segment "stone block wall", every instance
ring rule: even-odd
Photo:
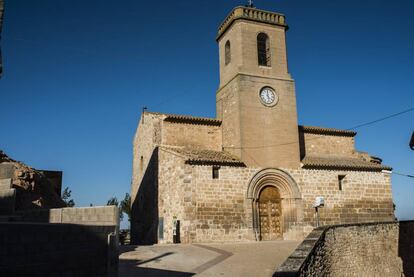
[[[196,203],[194,197],[195,193],[195,189],[191,172],[191,166],[185,164],[182,158],[171,153],[161,149],[159,152],[159,162],[158,204],[159,218],[161,218],[163,222],[163,226],[158,226],[158,228],[160,243],[164,243],[173,242],[173,222],[174,218],[180,220],[181,230],[181,239],[184,244],[190,242],[186,237],[189,232],[194,229],[193,225],[194,225],[193,219],[195,214],[195,209]]]
[[[158,201],[159,197],[158,188],[158,147],[152,154],[150,159],[143,175],[136,184],[133,184],[133,189],[137,190],[135,195],[131,196],[132,202],[131,201],[132,209],[131,232],[131,242],[134,244],[152,244],[158,242],[158,236],[157,234],[159,226],[163,224],[159,220],[159,212]]]
[[[77,276],[117,276],[118,257],[117,253],[116,235],[111,235],[113,232],[113,226],[89,226],[69,224],[25,223],[0,223],[0,268],[1,276]]]
[[[349,223],[366,222],[387,221],[394,220],[394,211],[392,199],[391,180],[390,173],[376,172],[350,171],[320,170],[286,170],[295,180],[299,187],[302,195],[304,212],[304,222],[315,227],[315,210],[312,206],[316,197],[321,196],[325,198],[325,206],[319,209],[320,225],[328,225]],[[340,190],[338,176],[340,175],[345,176],[342,182],[342,188]]]
[[[56,223],[66,223],[84,225],[107,226],[119,226],[119,209],[115,206],[97,206],[95,207],[69,208],[54,209],[46,210],[34,210],[22,212],[18,212],[16,215],[20,216],[20,220],[26,222],[33,222]]]
[[[163,122],[162,127],[162,144],[165,145],[182,146],[201,149],[206,149],[220,151],[222,145],[221,141],[222,137],[221,128],[220,126],[215,126],[199,124],[180,123],[170,122]]]
[[[256,173],[257,169],[251,168],[229,167],[222,166],[219,171],[219,179],[212,179],[212,166],[197,166],[193,168],[197,191],[196,200],[197,204],[195,217],[196,221],[196,241],[236,241],[255,240],[252,223],[252,215],[251,200],[246,198],[247,187],[250,179]]]
[[[162,115],[153,113],[142,113],[133,142],[133,160],[132,175],[131,198],[131,203],[135,203],[135,198],[138,192],[140,185],[145,174],[151,159],[153,157],[153,153],[156,146],[161,144],[161,133]]]
[[[190,147],[194,148],[221,151],[222,142],[221,144],[222,136],[220,125],[213,125],[198,123],[196,124],[182,123],[163,121],[168,115],[148,112],[142,114],[135,136],[133,143],[133,173],[132,180],[133,182],[131,191],[132,201],[133,202],[151,158],[156,147],[161,145]]]
[[[142,201],[138,218],[142,227],[143,236],[150,232],[152,237],[159,237],[152,242],[168,243],[173,241],[173,220],[180,220],[180,232],[181,242],[185,243],[219,241],[247,241],[256,239],[253,227],[253,219],[252,200],[247,197],[248,186],[254,175],[264,169],[240,167],[221,166],[219,170],[219,179],[212,179],[212,165],[191,165],[186,163],[184,158],[167,150],[160,148],[158,155],[158,163],[157,173],[145,182],[141,191],[146,193],[140,195]],[[283,170],[295,180],[302,199],[294,205],[289,204],[291,199],[284,199],[282,203],[283,225],[285,239],[302,239],[316,226],[315,210],[312,205],[317,196],[323,196],[325,200],[325,206],[319,209],[320,225],[328,225],[361,222],[370,222],[394,220],[394,216],[390,178],[389,173],[375,172],[341,171],[326,170]],[[342,189],[339,188],[338,175],[346,175],[342,182]]]
[[[355,148],[355,144],[354,137],[350,136],[346,136],[313,134],[306,133],[300,135],[304,137],[304,148],[301,154],[303,156],[307,155],[314,156],[322,156],[326,155],[352,157],[356,153]]]
[[[220,89],[232,80],[239,73],[248,75],[259,76],[257,75],[273,78],[290,79],[287,66],[287,61],[285,28],[281,26],[275,26],[263,24],[252,24],[243,20],[236,20],[220,39],[218,42],[219,51],[220,73]],[[266,33],[272,43],[270,44],[271,60],[271,67],[258,66],[257,61],[257,35],[262,32]],[[231,62],[225,65],[225,45],[228,40],[231,44]]]
[[[183,133],[193,133],[189,140],[199,140],[207,144],[219,139],[219,126],[195,125],[163,121],[166,115],[154,113],[143,113],[134,141],[133,183],[131,191],[133,220],[131,223],[132,243],[168,243],[173,241],[173,222],[180,219],[180,236],[183,243],[214,241],[232,241],[255,240],[257,236],[253,228],[253,220],[252,199],[246,198],[249,184],[255,174],[264,169],[257,167],[235,167],[221,166],[219,179],[212,179],[212,165],[190,165],[185,162],[185,157],[168,150],[165,143],[179,143]],[[325,207],[319,209],[320,225],[325,225],[364,222],[387,221],[394,219],[390,174],[385,172],[296,169],[282,169],[296,182],[299,193],[297,198],[283,199],[282,206],[284,237],[288,239],[301,239],[316,226],[315,210],[312,205],[316,197],[321,196],[325,197]],[[341,155],[360,155],[354,149],[353,136],[326,136],[321,140],[315,139],[309,134],[311,143],[319,141],[320,145],[314,147],[315,154],[327,148],[327,155],[341,149]],[[339,186],[339,176],[344,176]],[[228,134],[223,134],[224,141]],[[229,99],[223,101],[236,101]]]
[[[238,108],[240,104],[239,94],[237,92],[240,88],[239,82],[230,82],[223,87],[217,91],[216,98],[216,117],[222,121],[222,145],[226,151],[238,157],[241,157],[242,152],[239,146],[241,145],[240,136],[240,111]]]
[[[251,223],[251,204],[246,198],[248,181],[256,170],[236,167],[222,166],[219,173],[220,179],[212,179],[212,166],[198,166],[186,164],[184,158],[160,148],[158,155],[159,159],[158,181],[153,183],[152,192],[158,194],[154,197],[147,192],[147,198],[142,197],[142,206],[139,210],[138,222],[133,223],[139,225],[144,225],[150,222],[143,222],[144,214],[152,213],[151,209],[144,209],[144,205],[156,210],[157,219],[153,218],[152,223],[158,223],[158,243],[171,243],[173,239],[174,220],[180,220],[180,238],[182,243],[217,241],[254,240]],[[150,228],[142,226],[137,230],[153,233],[154,226]],[[145,182],[141,187],[151,186]],[[139,236],[146,236],[144,233]],[[141,194],[137,194],[140,199]]]
[[[393,222],[371,223],[347,225],[330,226],[314,230],[292,254],[278,269],[274,275],[279,277],[290,276],[396,276],[413,276],[414,272],[414,244],[412,240],[414,236],[414,221],[400,222]]]

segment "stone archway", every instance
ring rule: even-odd
[[[281,239],[295,226],[302,222],[303,218],[302,201],[300,191],[294,179],[287,173],[279,169],[268,168],[260,171],[252,178],[249,184],[246,197],[251,200],[252,210],[252,226],[255,234],[256,240],[267,239]],[[266,216],[264,209],[267,209],[267,220],[273,220],[273,223],[269,222],[272,233],[265,234],[265,230],[261,230],[264,226],[263,221]],[[276,226],[279,222],[280,234],[278,235],[276,231]],[[264,198],[262,193],[266,190],[269,190]],[[267,201],[267,205],[262,204]],[[280,212],[280,216],[275,214]]]

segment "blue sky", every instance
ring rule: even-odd
[[[4,75],[0,82],[0,148],[14,158],[40,169],[64,170],[64,186],[70,186],[77,206],[105,204],[112,195],[120,198],[130,190],[132,150],[132,140],[142,107],[146,106],[153,111],[215,117],[215,92],[218,86],[218,52],[215,38],[217,27],[231,9],[245,1],[175,1],[41,0],[7,0],[1,45],[3,51]],[[290,28],[287,38],[290,71],[296,82],[299,124],[347,128],[413,107],[414,22],[412,1],[352,0],[345,1],[297,0],[259,1],[254,2],[258,8],[285,13]],[[357,130],[357,149],[383,158],[385,164],[393,166],[395,171],[414,175],[414,151],[409,150],[408,141],[414,128],[412,112]],[[414,179],[393,175],[393,190],[398,218],[414,219]]]

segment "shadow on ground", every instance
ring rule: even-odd
[[[141,267],[139,266],[151,262],[156,261],[164,257],[174,254],[174,252],[168,252],[157,256],[153,258],[145,260],[136,260],[120,259],[119,264],[119,276],[126,277],[144,276],[153,277],[165,277],[169,276],[174,277],[181,277],[192,276],[195,274],[193,273],[168,270],[151,268]],[[123,247],[122,250],[123,253],[136,249],[137,246],[133,246],[129,247]]]
[[[127,261],[123,260],[125,261],[120,261],[119,276],[126,277],[144,276],[151,277],[181,277],[192,276],[195,274],[193,273],[166,270],[150,268],[139,267],[136,265],[136,261]]]

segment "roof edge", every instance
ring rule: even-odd
[[[158,116],[162,116],[165,118],[160,118],[164,121],[174,123],[181,123],[186,124],[184,123],[191,124],[200,125],[221,126],[222,122],[221,120],[214,118],[205,117],[201,117],[186,115],[171,114],[156,112],[144,111],[141,116],[142,118],[142,115],[149,114]]]
[[[357,132],[349,130],[338,129],[334,128],[328,128],[316,126],[309,126],[299,125],[298,127],[300,132],[301,130],[303,133],[318,134],[326,135],[343,136],[352,137],[356,136]]]
[[[187,164],[194,165],[199,165],[210,166],[217,165],[235,167],[246,167],[246,166],[243,162],[239,161],[232,162],[226,161],[209,160],[195,159],[188,159],[184,162]]]
[[[338,170],[359,171],[369,171],[380,172],[384,170],[388,171],[392,171],[392,167],[387,166],[383,165],[373,164],[372,166],[368,165],[363,165],[365,166],[359,165],[337,165],[321,164],[323,163],[317,164],[305,164],[301,163],[303,164],[302,168],[305,169],[313,169],[334,170]]]

